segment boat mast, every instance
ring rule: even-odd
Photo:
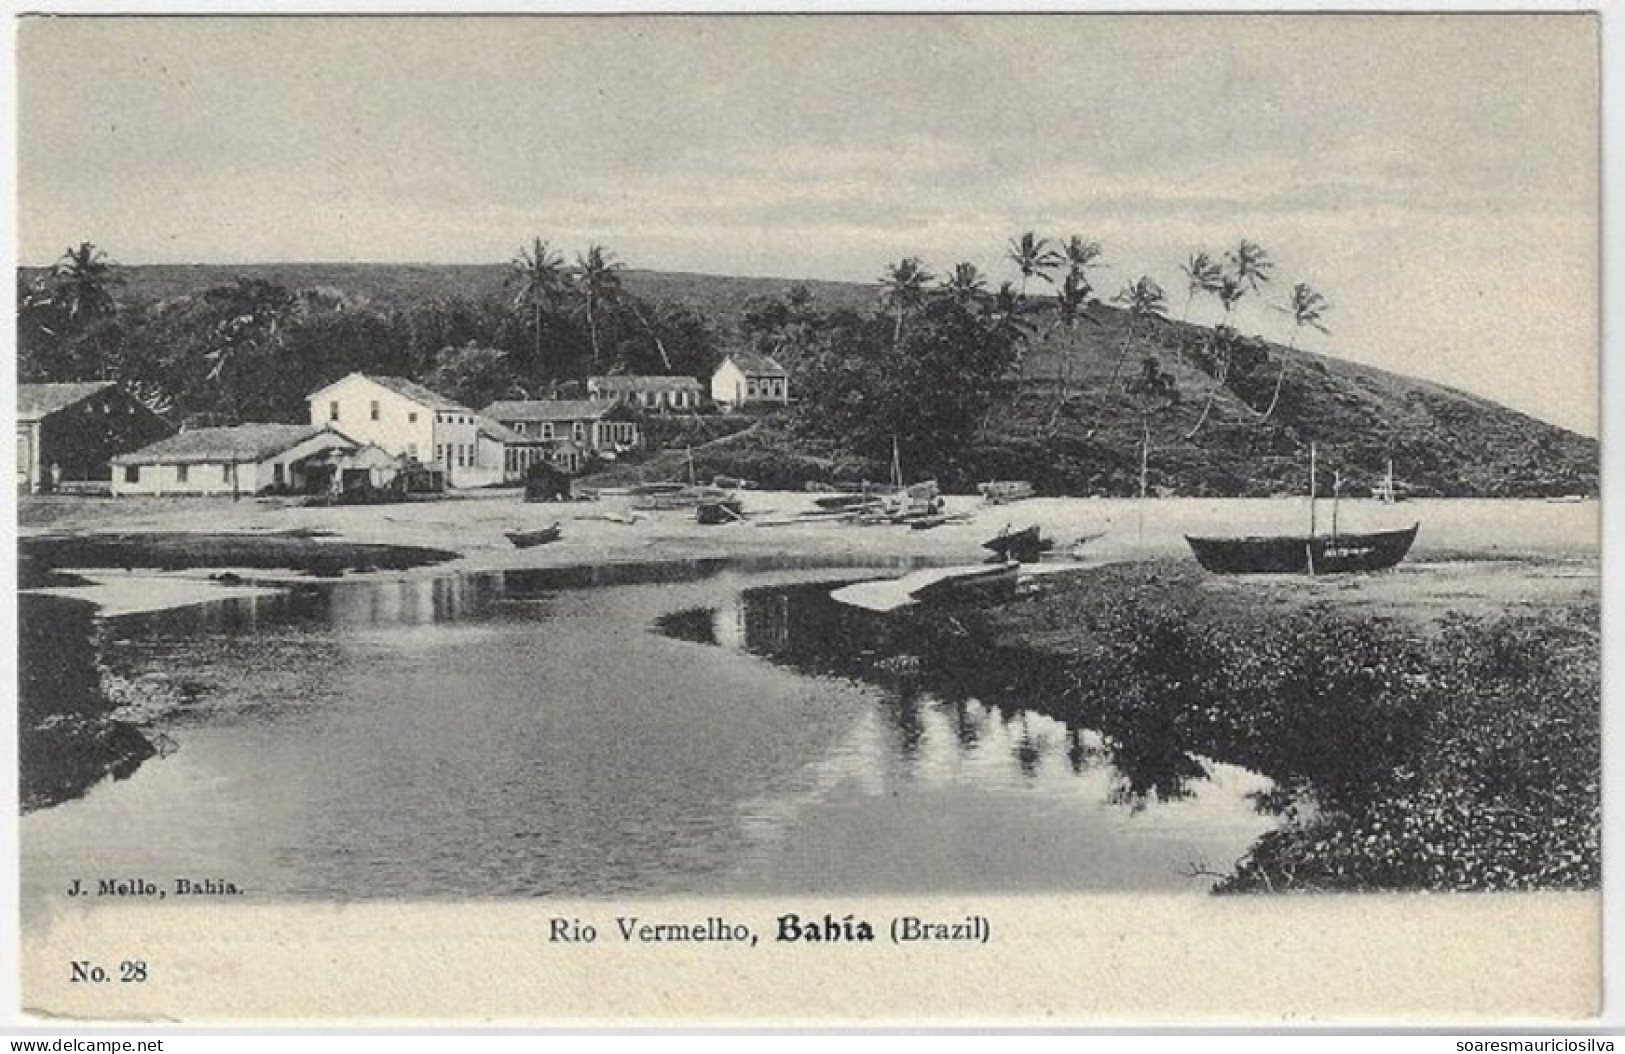
[[[1338,516],[1341,482],[1340,473],[1334,470],[1334,501],[1332,513],[1331,534],[1334,542],[1338,535]]]
[[[1309,500],[1310,522],[1309,538],[1305,541],[1306,553],[1306,561],[1308,573],[1313,576],[1316,572],[1314,552],[1316,529],[1316,493],[1317,489],[1316,472],[1317,451],[1316,446],[1312,441],[1310,449],[1310,493]]]
[[[1315,536],[1317,528],[1316,523],[1317,466],[1317,446],[1312,442],[1310,448],[1309,497],[1309,504],[1310,526],[1309,532],[1311,539]]]

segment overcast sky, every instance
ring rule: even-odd
[[[1176,316],[1185,303],[1179,263],[1198,247],[1218,253],[1245,237],[1263,243],[1279,266],[1266,302],[1282,301],[1292,281],[1308,281],[1332,302],[1329,337],[1306,331],[1303,346],[1462,387],[1589,434],[1597,434],[1597,26],[1592,16],[940,16],[293,19],[30,19],[18,30],[19,259],[43,264],[88,238],[121,263],[316,261],[506,262],[533,235],[573,251],[602,241],[634,268],[873,281],[889,261],[920,254],[939,274],[961,259],[1011,278],[1003,246],[1023,230],[1100,239],[1110,266],[1095,281],[1107,295],[1144,272],[1168,287]],[[1292,332],[1287,317],[1255,304],[1245,326],[1284,342]]]

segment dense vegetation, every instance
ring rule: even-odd
[[[1279,295],[1285,346],[1238,332],[1234,311],[1239,303],[1276,299],[1268,254],[1249,241],[1219,257],[1196,252],[1183,266],[1187,288],[1173,297],[1143,274],[1103,301],[1093,286],[1105,264],[1100,245],[1079,236],[1056,242],[1029,233],[1011,241],[1004,258],[1022,277],[997,289],[968,261],[937,277],[913,256],[888,266],[874,287],[628,271],[604,246],[591,246],[571,262],[537,239],[503,266],[264,265],[237,267],[117,267],[89,243],[69,250],[53,269],[19,271],[18,367],[22,381],[117,378],[175,422],[302,421],[307,392],[356,368],[410,377],[476,407],[497,399],[579,394],[581,380],[594,373],[672,373],[707,379],[726,351],[745,347],[772,355],[788,368],[797,405],[764,421],[664,425],[651,429],[655,459],[631,474],[653,479],[685,472],[690,448],[699,473],[734,475],[777,485],[887,477],[895,444],[910,479],[932,476],[958,490],[988,478],[1027,478],[1047,493],[1259,495],[1302,491],[1308,444],[1320,445],[1324,485],[1362,493],[1393,467],[1399,479],[1420,494],[1533,496],[1596,492],[1597,442],[1460,392],[1296,350],[1298,333],[1323,329],[1333,305],[1302,281]],[[685,449],[680,458],[657,456],[661,447]],[[1204,309],[1214,325],[1189,321]]]
[[[88,602],[20,592],[18,597],[19,667],[18,716],[19,796],[25,811],[77,796],[106,775],[125,777],[156,750],[135,725],[112,718],[115,705],[103,691],[94,648],[94,606]]]
[[[1114,767],[1123,775],[1122,799],[1184,797],[1206,758],[1252,768],[1278,784],[1257,806],[1286,820],[1237,863],[1206,861],[1225,890],[1500,890],[1596,888],[1600,879],[1601,781],[1599,612],[1595,597],[1542,611],[1486,617],[1449,616],[1440,624],[1366,618],[1330,607],[1259,604],[1256,591],[1226,588],[1186,566],[1148,564],[1047,579],[1037,594],[987,613],[967,612],[950,625],[924,618],[909,631],[931,640],[932,662],[952,689],[1047,711],[1069,723],[1100,731]]]

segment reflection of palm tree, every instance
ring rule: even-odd
[[[1330,305],[1322,295],[1305,283],[1299,283],[1293,286],[1291,297],[1287,305],[1278,309],[1292,314],[1295,328],[1287,350],[1290,355],[1295,349],[1296,341],[1303,327],[1309,326],[1323,333],[1330,332],[1320,321],[1324,313],[1330,309]],[[1287,359],[1284,355],[1270,403],[1262,416],[1261,421],[1268,420],[1277,406],[1288,365]]]
[[[522,248],[512,262],[508,284],[514,288],[513,307],[521,310],[528,306],[531,310],[534,339],[534,362],[538,368],[542,360],[541,338],[543,309],[555,306],[565,284],[563,257],[552,251],[542,239],[535,238],[531,249]]]

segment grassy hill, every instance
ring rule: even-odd
[[[1345,493],[1365,494],[1392,462],[1395,476],[1421,494],[1525,495],[1596,494],[1598,487],[1598,442],[1449,387],[1267,343],[1252,370],[1232,372],[1225,386],[1215,386],[1215,365],[1201,353],[1206,330],[1167,321],[1152,338],[1137,337],[1126,350],[1127,315],[1112,307],[1095,303],[1089,310],[1096,322],[1069,332],[1054,326],[1053,312],[1042,307],[1032,313],[1034,332],[1019,379],[966,451],[927,469],[956,488],[989,478],[1025,478],[1047,493],[1133,494],[1139,487],[1142,432],[1141,410],[1123,386],[1151,353],[1178,385],[1179,403],[1150,416],[1146,474],[1151,487],[1169,493],[1261,495],[1304,492],[1309,443],[1319,446],[1323,491],[1329,494],[1334,473],[1341,474]],[[392,307],[441,297],[501,295],[508,272],[506,265],[261,264],[124,266],[123,299],[163,300],[251,276],[295,288],[326,287]],[[628,270],[623,276],[625,289],[648,300],[681,302],[707,318],[726,341],[751,298],[781,294],[796,283],[808,286],[819,309],[873,310],[878,296],[873,285]],[[807,478],[884,478],[887,466],[866,464],[806,442],[788,421],[767,421],[745,433],[695,447],[696,469],[784,484]],[[1283,366],[1280,403],[1264,417]],[[637,472],[658,479],[663,461]],[[1216,390],[1204,420],[1209,390]]]
[[[120,267],[119,271],[126,281],[119,294],[128,299],[154,301],[193,294],[214,286],[228,284],[240,277],[271,281],[293,289],[330,288],[389,307],[450,296],[474,298],[503,295],[511,268],[502,264],[267,263],[235,265],[145,265]],[[660,301],[680,302],[713,319],[732,325],[751,297],[780,294],[793,285],[805,285],[823,306],[869,309],[877,302],[874,288],[858,284],[817,280],[725,276],[627,269],[622,274],[623,287],[635,296]],[[38,269],[24,269],[25,278]]]

